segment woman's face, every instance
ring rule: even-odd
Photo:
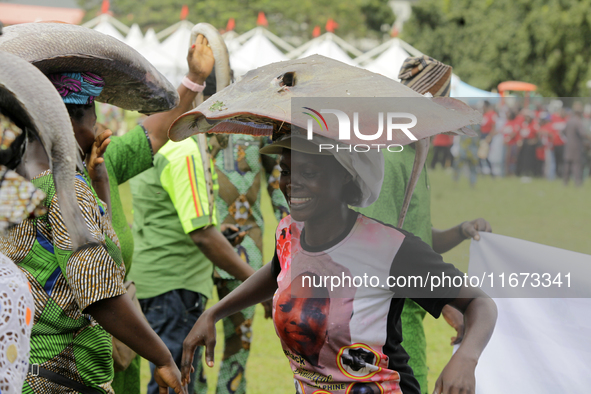
[[[82,118],[78,119],[72,119],[72,124],[77,142],[85,153],[90,153],[93,144],[95,139],[95,133],[96,121],[97,119],[94,105],[84,110],[84,114]]]
[[[350,179],[350,175],[338,162],[333,156],[308,154],[284,149],[280,162],[281,169],[280,188],[290,207],[290,212],[293,219],[302,222],[322,216],[333,209],[340,209],[344,203],[343,198],[343,187]]]

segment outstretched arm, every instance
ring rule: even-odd
[[[218,229],[212,226],[198,229],[193,231],[189,234],[195,244],[206,257],[216,266],[222,269],[239,280],[244,281],[255,272],[253,268],[242,260],[235,251],[233,247]]]
[[[97,301],[86,308],[85,313],[89,313],[105,330],[129,347],[142,357],[156,365],[154,377],[162,392],[167,393],[170,386],[177,393],[187,393],[186,388],[181,385],[180,373],[169,350],[157,334],[151,328],[145,319],[134,306],[132,301],[127,293],[122,295]]]
[[[190,380],[189,376],[194,355],[197,346],[206,346],[205,354],[207,365],[212,368],[214,361],[214,350],[216,339],[215,323],[220,320],[252,305],[271,299],[277,288],[277,282],[271,271],[272,264],[266,264],[237,288],[212,307],[206,310],[198,320],[183,343],[183,351],[181,367],[182,375],[182,381],[184,385],[189,384]]]
[[[198,93],[191,91],[182,84],[177,88],[180,98],[179,105],[170,111],[154,114],[145,119],[143,125],[149,133],[154,155],[168,140],[168,130],[170,126],[179,116],[193,108],[192,104]],[[187,76],[192,82],[202,85],[211,72],[214,64],[214,59],[212,50],[208,45],[208,41],[203,35],[199,34],[194,44],[189,50],[187,58],[189,69]]]
[[[481,218],[470,221],[467,221],[446,230],[439,230],[432,227],[432,242],[434,251],[440,254],[444,253],[454,248],[466,239],[471,238],[477,241],[480,239],[478,231],[492,232],[492,228],[489,222]]]
[[[493,300],[489,298],[479,289],[465,287],[460,290],[459,296],[450,305],[457,309],[464,314],[465,334],[461,345],[443,370],[436,383],[434,393],[439,394],[475,393],[475,369],[481,354],[493,332],[497,316],[497,309]]]

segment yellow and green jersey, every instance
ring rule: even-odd
[[[213,284],[212,277],[213,265],[194,243],[189,235],[192,231],[211,225],[217,225],[215,206],[211,206],[209,196],[211,192],[206,181],[204,163],[196,138],[192,137],[180,142],[170,141],[163,146],[154,157],[154,166],[131,180],[131,189],[133,197],[134,221],[132,229],[135,245],[133,257],[134,267],[129,276],[136,284],[138,299],[151,298],[175,289],[184,289],[200,293],[211,299]],[[213,169],[213,164],[209,162],[213,180],[213,192],[217,192],[217,177]]]

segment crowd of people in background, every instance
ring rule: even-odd
[[[500,101],[495,104],[485,100],[482,105],[483,120],[480,126],[475,127],[481,138],[453,136],[441,134],[433,137],[433,153],[430,165],[433,170],[437,164],[454,169],[456,181],[464,167],[468,167],[470,182],[474,186],[478,174],[494,176],[519,176],[525,183],[534,178],[545,178],[549,180],[561,178],[566,185],[572,177],[576,186],[580,186],[584,178],[589,176],[591,161],[591,105],[583,106],[582,102],[576,101],[569,106],[558,100],[532,105],[514,105]]]

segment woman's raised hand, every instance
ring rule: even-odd
[[[182,381],[183,385],[190,384],[190,374],[193,370],[193,359],[197,346],[205,346],[205,350],[206,362],[209,367],[213,367],[214,363],[214,351],[216,339],[215,319],[210,309],[204,312],[195,324],[186,338],[183,343],[183,349],[181,365]]]
[[[111,141],[112,131],[107,129],[95,137],[91,152],[87,162],[87,166],[88,174],[92,181],[98,182],[107,179],[109,179],[103,157],[108,145]]]

